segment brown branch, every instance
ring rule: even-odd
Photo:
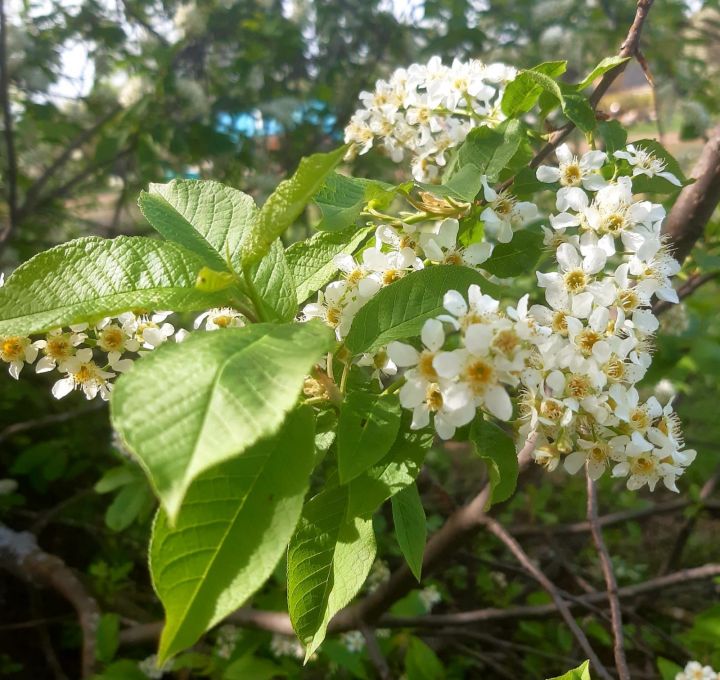
[[[717,126],[712,132],[691,174],[696,181],[682,190],[664,222],[663,231],[668,237],[673,246],[675,258],[682,263],[704,231],[706,225],[720,201],[720,126]]]
[[[489,517],[484,517],[483,522],[490,532],[498,538],[512,553],[521,565],[526,569],[552,598],[555,607],[559,612],[586,655],[595,669],[596,673],[607,680],[612,680],[612,677],[600,661],[586,636],[573,617],[567,602],[563,598],[557,588],[531,560],[516,540],[495,520]]]
[[[625,655],[622,621],[622,613],[620,607],[617,584],[613,570],[611,560],[606,547],[598,521],[597,494],[595,484],[586,469],[587,487],[587,514],[593,538],[600,560],[602,570],[606,585],[611,614],[611,624],[614,642],[613,649],[616,667],[621,680],[630,680],[630,676]]]
[[[66,599],[76,610],[83,635],[81,663],[83,679],[91,677],[94,673],[97,628],[100,617],[100,610],[95,600],[71,569],[58,557],[45,552],[39,547],[34,536],[27,532],[16,532],[0,524],[0,568],[6,570],[25,582],[53,589]]]
[[[511,620],[521,618],[542,618],[559,613],[554,604],[510,607],[501,609],[489,608],[463,612],[415,617],[383,617],[378,624],[388,628],[405,627],[433,628],[446,625],[462,625],[501,620]],[[685,584],[691,581],[709,579],[720,575],[720,564],[707,564],[700,567],[683,570],[649,580],[643,583],[619,588],[617,592],[620,599],[630,598]],[[604,590],[577,596],[574,602],[569,602],[568,606],[572,609],[583,606],[587,603],[600,603],[606,601],[608,595]]]
[[[375,669],[377,676],[381,680],[391,680],[392,677],[390,669],[384,656],[380,648],[374,631],[366,625],[362,624],[360,628],[360,631],[365,639],[368,655]]]
[[[6,169],[9,215],[9,222],[0,232],[0,247],[8,240],[17,225],[18,219],[17,176],[17,162],[14,139],[12,114],[9,96],[9,79],[7,53],[7,29],[4,0],[0,0],[0,97],[3,117],[6,152]]]
[[[635,17],[626,37],[620,49],[618,56],[625,58],[635,57],[638,53],[641,33],[643,26],[654,0],[638,0]],[[535,168],[557,148],[570,134],[575,128],[575,124],[570,121],[551,136],[547,144],[542,147],[530,163],[530,167]],[[628,61],[618,65],[605,73],[588,99],[594,110],[603,96],[617,77],[626,69]]]

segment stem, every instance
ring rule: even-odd
[[[598,519],[597,496],[595,484],[586,468],[587,488],[587,514],[594,542],[599,556],[606,585],[611,614],[611,622],[614,641],[613,649],[616,667],[620,680],[630,680],[630,675],[625,654],[622,623],[622,614],[619,601],[617,584],[614,574],[611,561],[604,541]]]
[[[350,367],[350,362],[346,362],[344,365],[339,388],[341,393],[345,395],[347,380],[349,375]]]

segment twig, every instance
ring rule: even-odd
[[[489,531],[499,539],[512,553],[518,561],[535,579],[546,591],[552,599],[554,604],[595,669],[596,673],[607,680],[612,680],[612,677],[600,661],[586,636],[573,617],[568,605],[552,582],[547,578],[543,572],[536,567],[516,540],[494,519],[489,517],[484,517],[482,521]]]
[[[610,559],[598,521],[597,496],[595,484],[586,469],[587,487],[587,514],[593,538],[600,560],[602,570],[606,585],[611,614],[611,622],[614,641],[613,650],[617,672],[621,680],[630,680],[630,676],[625,655],[622,622],[622,615],[617,590],[617,584]]]
[[[360,631],[365,639],[368,655],[373,665],[380,680],[390,680],[392,676],[386,660],[380,648],[374,631],[363,623],[360,627]]]
[[[542,618],[559,613],[554,604],[510,607],[501,609],[491,608],[463,612],[415,617],[383,617],[378,623],[384,627],[390,628],[401,627],[427,627],[432,628],[445,625],[464,625],[482,622],[523,618]],[[668,575],[652,579],[643,583],[619,588],[617,596],[621,599],[634,597],[684,584],[691,581],[709,579],[720,575],[720,564],[707,564],[700,567],[678,571]],[[568,604],[571,609],[585,604],[602,602],[607,599],[607,593],[602,591],[576,596],[576,601]]]
[[[77,613],[83,637],[81,664],[83,678],[90,678],[94,672],[97,631],[100,615],[100,610],[97,603],[71,569],[58,557],[45,552],[39,547],[34,536],[27,532],[16,532],[0,524],[0,568],[10,572],[25,582],[51,588],[56,591],[72,604]]]
[[[7,161],[6,174],[6,179],[8,195],[9,219],[8,223],[0,232],[0,247],[8,240],[17,225],[18,217],[17,174],[17,162],[14,139],[12,115],[9,96],[9,79],[7,53],[7,30],[4,0],[0,0],[0,95],[2,110]]]
[[[697,180],[682,190],[664,222],[663,231],[668,237],[673,246],[675,259],[682,262],[692,249],[695,243],[702,235],[706,225],[720,201],[720,125],[712,133],[690,175]]]
[[[19,433],[41,427],[67,421],[78,416],[84,415],[102,408],[107,405],[103,402],[99,402],[88,407],[78,409],[45,416],[41,418],[15,423],[8,426],[0,432],[0,443]]]

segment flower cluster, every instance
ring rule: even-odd
[[[699,661],[689,661],[683,671],[679,673],[675,676],[675,680],[720,680],[720,673],[716,672],[711,666],[703,666]]]
[[[116,317],[107,317],[92,325],[86,323],[52,330],[42,338],[36,340],[21,336],[0,336],[0,359],[8,365],[8,374],[17,379],[26,364],[35,366],[36,373],[47,373],[55,371],[61,375],[52,386],[52,395],[59,400],[77,389],[81,390],[87,399],[100,398],[108,401],[113,379],[131,367],[134,360],[146,353],[155,349],[173,337],[178,342],[187,337],[188,331],[181,329],[176,332],[174,325],[166,321],[172,312],[139,313],[128,311]],[[223,308],[210,310],[197,317],[194,324],[195,330],[203,326],[209,331],[224,327],[244,326],[244,317],[236,310]]]
[[[659,481],[676,492],[675,481],[696,456],[695,450],[685,450],[679,422],[670,402],[663,407],[654,396],[642,401],[636,385],[650,367],[653,336],[660,324],[650,308],[654,299],[678,302],[670,278],[680,269],[663,244],[660,227],[666,212],[661,205],[633,198],[632,177],[621,173],[621,166],[601,151],[589,151],[578,159],[563,145],[557,151],[558,167],[542,166],[536,171],[539,181],[555,184],[557,212],[549,216],[549,227],[545,228],[545,244],[554,250],[557,269],[536,274],[547,303],[528,306],[528,295],[501,313],[499,302],[472,285],[466,298],[458,291],[448,291],[443,301],[447,313],[424,323],[419,346],[392,341],[375,364],[378,379],[404,369],[404,381],[399,394],[401,404],[413,412],[412,428],[421,429],[432,423],[440,438],[452,438],[457,428],[470,423],[479,409],[505,422],[513,418],[512,396],[518,395],[518,440],[520,447],[531,435],[535,441],[534,459],[552,471],[560,464],[573,475],[586,465],[593,480],[611,468],[613,476],[625,478],[629,489],[654,488]],[[633,173],[642,164],[642,175],[663,173],[668,181],[675,180],[649,152],[634,147],[616,154]],[[371,365],[370,357],[362,357],[360,363]]]
[[[413,176],[420,181],[431,181],[437,178],[442,167],[446,165],[448,151],[459,145],[473,128],[498,122],[503,119],[499,104],[506,84],[516,76],[516,70],[503,64],[485,64],[478,60],[462,61],[455,59],[450,66],[443,65],[440,57],[434,56],[425,64],[414,64],[407,69],[397,69],[387,81],[379,80],[373,92],[361,92],[360,97],[363,107],[353,115],[345,131],[345,141],[355,144],[351,153],[366,153],[375,143],[380,143],[394,162],[401,162],[407,153],[411,158]]]

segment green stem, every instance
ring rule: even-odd
[[[386,395],[392,394],[399,390],[406,382],[404,377],[390,384],[381,394]]]

